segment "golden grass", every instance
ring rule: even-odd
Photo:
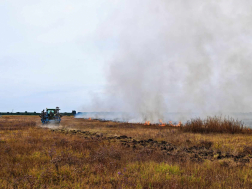
[[[108,122],[101,122],[94,120],[75,119],[72,117],[63,117],[61,126],[67,129],[71,129],[87,131],[98,134],[102,133],[104,137],[95,137],[95,135],[86,135],[79,132],[54,132],[49,129],[34,127],[34,121],[38,127],[40,123],[39,117],[33,116],[13,116],[5,117],[3,116],[0,120],[0,188],[215,188],[252,188],[252,164],[250,160],[252,136],[241,134],[204,134],[184,133],[180,130],[168,127],[157,127],[145,126],[138,124],[127,124]],[[136,149],[132,149],[132,142],[130,147],[124,146],[121,139],[108,139],[104,136],[126,135],[134,139],[139,140],[151,139],[171,143],[178,148],[167,155],[166,151],[162,150],[158,147],[150,146],[137,147]],[[196,147],[203,144],[203,142],[211,142],[208,149],[197,150],[196,156],[198,152],[213,151],[214,155],[211,159],[202,159],[202,161],[193,161],[191,153],[178,152],[185,148]],[[237,161],[232,158],[217,159],[215,151],[221,151],[222,154],[230,153],[237,155],[246,152],[246,157]],[[239,161],[246,160],[247,162]]]

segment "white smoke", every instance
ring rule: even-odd
[[[167,112],[185,112],[189,113],[196,112],[206,115],[231,112],[247,112],[252,110],[252,89],[250,85],[252,80],[252,2],[247,0],[234,1],[192,0],[140,0],[117,2],[114,11],[108,13],[109,17],[100,30],[103,37],[113,39],[118,47],[113,57],[108,63],[108,84],[106,92],[110,99],[100,105],[102,107],[111,103],[113,107],[107,110],[133,112],[138,116],[138,120],[149,120],[156,122],[160,119],[167,119]]]

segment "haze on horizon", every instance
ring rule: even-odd
[[[252,110],[252,90],[250,86],[252,75],[251,53],[252,49],[252,2],[246,0],[236,1],[184,0],[174,1],[156,0],[118,1],[114,0],[60,1],[24,1],[0,1],[0,15],[3,19],[0,34],[0,79],[1,83],[0,96],[1,101],[0,111],[25,111],[39,111],[44,108],[49,107],[60,106],[63,111],[70,111],[74,108],[78,111],[124,111],[135,112],[143,117],[151,117],[154,121],[163,117],[165,112],[201,112],[205,114],[216,112],[248,112]]]

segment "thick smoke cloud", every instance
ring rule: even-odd
[[[160,119],[167,119],[167,112],[183,112],[189,113],[196,112],[204,115],[208,115],[217,113],[228,114],[228,112],[247,112],[252,110],[252,37],[252,2],[246,0],[236,1],[230,1],[194,0],[190,1],[182,0],[171,1],[157,0],[139,0],[135,1],[120,1],[102,28],[103,37],[109,37],[114,38],[118,46],[113,58],[108,63],[108,86],[106,92],[110,97],[106,104],[114,104],[112,110],[134,112],[141,121],[148,120],[156,122]]]

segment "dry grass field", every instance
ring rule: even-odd
[[[39,116],[1,116],[0,121],[0,188],[122,188],[239,188],[252,188],[252,136],[251,131],[244,128],[240,128],[236,125],[227,121],[221,124],[214,118],[207,121],[194,120],[181,127],[177,127],[123,123],[109,122],[103,122],[98,120],[76,119],[72,117],[63,117],[60,126],[53,126],[49,129],[41,125]],[[220,126],[226,129],[219,130]],[[216,128],[214,131],[208,128]]]

